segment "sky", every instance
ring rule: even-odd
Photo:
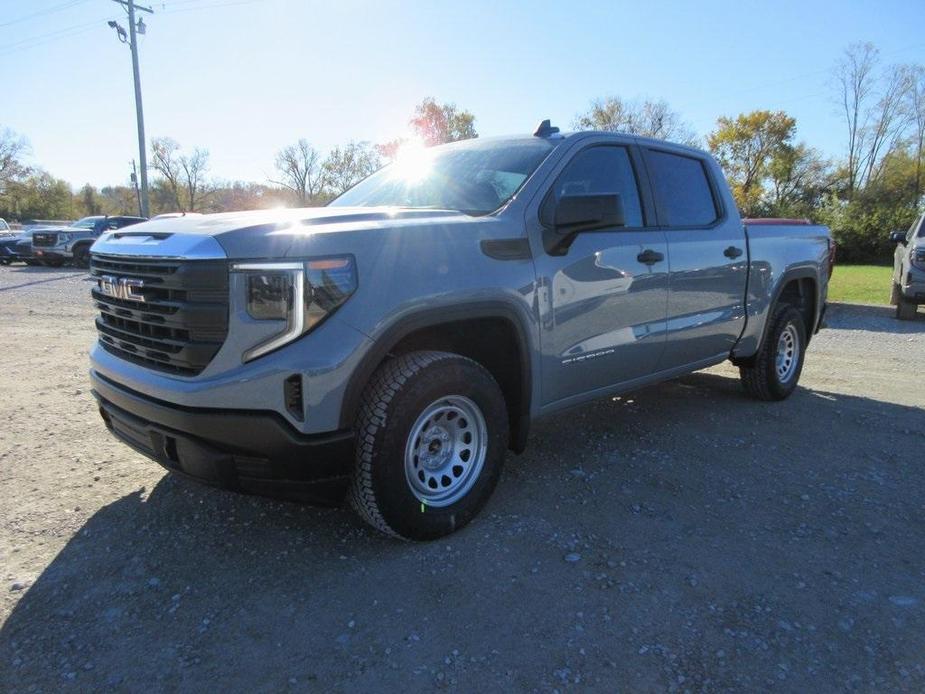
[[[632,99],[664,99],[702,136],[714,128],[717,117],[760,109],[784,110],[797,119],[799,138],[833,158],[843,154],[844,129],[830,84],[832,67],[849,43],[869,40],[881,50],[883,64],[925,62],[925,0],[840,1],[818,0],[660,2],[505,0],[366,2],[349,0],[162,0],[148,3],[155,13],[143,15],[148,31],[139,41],[146,135],[174,137],[184,148],[203,147],[210,151],[210,174],[217,179],[265,182],[272,177],[275,151],[304,137],[322,152],[350,140],[384,142],[405,134],[415,105],[428,95],[474,112],[480,135],[527,133],[544,117],[567,130],[593,98],[614,95]],[[122,7],[111,0],[0,0],[0,124],[26,136],[31,146],[30,162],[77,186],[127,183],[131,160],[138,156],[130,51],[106,24],[111,18],[126,24]]]

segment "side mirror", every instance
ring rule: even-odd
[[[624,210],[621,197],[617,192],[612,194],[593,194],[565,195],[561,197],[555,207],[554,218],[554,223],[557,233],[564,235],[569,235],[584,231],[616,227],[625,225]]]
[[[906,243],[906,232],[900,231],[894,231],[890,233],[889,238],[891,243],[899,243],[905,245]]]

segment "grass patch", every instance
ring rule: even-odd
[[[828,297],[830,301],[853,303],[880,304],[888,304],[890,299],[892,266],[860,265],[836,265],[834,272],[829,284]]]

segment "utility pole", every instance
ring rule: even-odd
[[[148,216],[144,214],[144,209],[142,206],[142,202],[138,180],[135,160],[133,158],[132,163],[132,170],[131,179],[135,192],[140,216]]]
[[[116,30],[120,40],[124,43],[128,43],[131,50],[132,58],[137,125],[141,187],[141,216],[149,217],[149,197],[147,173],[146,140],[144,130],[144,124],[137,41],[137,33],[145,33],[145,27],[143,21],[139,19],[136,26],[135,13],[136,9],[153,15],[153,9],[136,5],[134,0],[112,0],[126,8],[129,26],[128,38],[125,37],[125,30],[116,22],[110,20],[109,25]]]

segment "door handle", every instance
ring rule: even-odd
[[[735,259],[743,254],[743,250],[737,247],[733,246],[728,246],[724,251],[725,256],[731,259]]]
[[[663,260],[664,260],[664,255],[651,249],[647,249],[637,255],[637,260],[641,263],[648,265],[652,265]]]

